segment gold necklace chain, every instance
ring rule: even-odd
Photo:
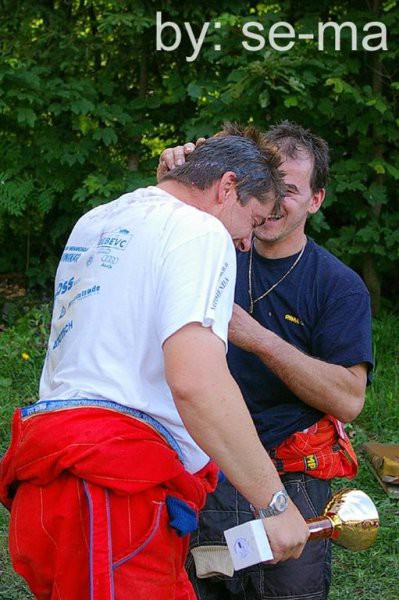
[[[291,272],[296,266],[299,262],[304,252],[307,241],[307,238],[304,244],[301,249],[299,254],[293,263],[282,277],[270,287],[262,294],[258,297],[254,299],[252,293],[252,273],[253,257],[253,253],[254,241],[251,245],[249,262],[248,281],[248,290],[250,301],[249,313],[253,315],[254,307],[255,303],[256,303],[264,298],[278,286]]]

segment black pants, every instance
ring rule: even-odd
[[[329,541],[322,540],[307,543],[299,560],[290,560],[274,565],[260,564],[235,572],[233,577],[220,576],[203,579],[196,578],[194,560],[190,554],[187,565],[188,572],[199,600],[326,600],[330,584],[331,574],[331,550]],[[200,516],[199,529],[192,534],[191,547],[215,544],[226,544],[222,531],[253,519],[248,503],[227,481],[220,483],[215,493],[209,496],[207,503]],[[305,519],[320,515],[331,494],[329,482],[311,477],[303,473],[291,473],[282,476],[282,480],[291,498]]]

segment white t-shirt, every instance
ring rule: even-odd
[[[171,433],[181,447],[187,469],[191,472],[201,469],[209,459],[187,432],[177,411],[165,377],[162,345],[167,338],[187,323],[198,322],[209,328],[227,344],[227,332],[233,304],[236,268],[234,244],[222,223],[212,216],[185,204],[157,187],[148,187],[122,196],[89,212],[78,221],[65,247],[56,275],[54,308],[48,350],[40,384],[40,400],[82,398],[111,400],[143,411],[160,421]]]

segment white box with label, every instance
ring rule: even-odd
[[[261,519],[257,519],[224,531],[224,534],[233,564],[235,571],[261,562],[274,559],[271,549],[268,538]]]

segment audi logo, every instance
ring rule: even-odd
[[[107,264],[115,264],[118,262],[119,258],[111,255],[104,255],[101,259],[101,261]]]

